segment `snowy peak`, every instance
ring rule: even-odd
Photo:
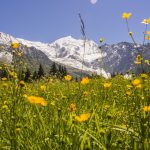
[[[28,51],[32,51],[32,48],[36,49],[36,51],[43,52],[48,58],[48,59],[66,66],[78,69],[82,69],[85,71],[93,72],[98,74],[102,74],[103,76],[107,77],[107,73],[121,72],[124,73],[129,70],[131,70],[134,66],[134,62],[135,58],[137,55],[137,51],[133,43],[123,42],[121,42],[117,44],[113,44],[111,45],[105,44],[99,48],[98,44],[91,40],[86,40],[85,42],[81,39],[76,39],[71,36],[67,36],[59,39],[51,43],[46,43],[30,41],[18,38],[14,38],[13,36],[0,32],[0,44],[5,44],[10,45],[11,42],[18,42],[24,45],[26,45],[31,49]],[[150,59],[150,51],[146,50],[144,55],[146,59]],[[142,49],[144,48],[139,45],[139,49],[144,50]]]
[[[30,41],[19,38],[14,38],[14,37],[7,34],[1,33],[0,42],[1,44],[5,44],[9,45],[12,42],[18,42],[29,47],[33,47],[47,55],[47,57],[51,60],[64,65],[78,69],[82,69],[86,71],[101,73],[101,72],[105,73],[104,69],[96,66],[94,65],[99,63],[97,61],[107,54],[102,53],[95,42],[90,40],[87,40],[84,46],[84,41],[80,39],[76,39],[71,36],[64,37],[57,40],[51,43],[47,43],[37,42]],[[84,47],[85,45],[85,49]],[[84,55],[84,59],[83,57]]]
[[[6,34],[2,32],[0,32],[0,44],[6,44],[7,45],[13,42],[17,42],[17,39],[12,36],[8,34]]]

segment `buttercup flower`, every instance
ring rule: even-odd
[[[75,120],[79,122],[83,122],[86,121],[90,118],[91,114],[89,113],[83,113],[85,114],[81,114],[80,116],[75,116]]]
[[[22,79],[19,83],[20,86],[23,87],[25,86],[25,83]]]
[[[147,34],[150,35],[150,31],[147,31]]]
[[[107,82],[103,84],[104,88],[109,88],[113,85],[112,84],[111,82]]]
[[[128,19],[132,16],[132,13],[128,13],[124,12],[122,15],[122,18],[127,20]]]
[[[150,106],[144,106],[143,110],[146,111],[150,111]]]
[[[141,61],[137,61],[137,60],[133,62],[137,65],[141,64]]]
[[[150,36],[145,36],[145,38],[148,42],[150,40]]]
[[[89,79],[88,77],[84,77],[83,79],[82,77],[81,84],[88,84],[90,80]]]
[[[141,62],[143,59],[141,55],[137,55],[136,59],[135,59],[134,63],[138,65],[139,64],[141,64]]]
[[[135,87],[138,89],[142,89],[143,87],[143,85],[141,84],[139,84]]]
[[[40,97],[32,96],[28,96],[27,98],[29,102],[35,104],[39,104],[43,106],[47,106],[48,104],[48,103],[44,98]]]
[[[45,85],[41,85],[40,88],[43,92],[44,91],[46,90],[46,86]]]
[[[2,81],[6,81],[7,79],[8,78],[4,77],[3,76]]]
[[[130,91],[126,91],[126,95],[129,96],[133,93]]]
[[[142,72],[141,77],[146,79],[147,77],[148,79],[148,74],[143,73]]]
[[[146,19],[145,19],[140,23],[146,24],[150,24],[150,18]]]
[[[13,42],[12,44],[11,42],[11,47],[14,49],[18,49],[20,46],[20,44],[18,43]]]
[[[132,82],[132,83],[134,86],[138,86],[141,82],[141,80],[139,79],[134,79]]]
[[[150,64],[149,61],[150,60],[144,60],[144,63],[148,65]]]
[[[12,72],[9,72],[9,75],[14,78],[17,78],[17,72],[16,74],[13,70]]]
[[[65,75],[67,76],[64,76],[64,78],[66,81],[70,81],[72,78],[73,77],[69,75]]]

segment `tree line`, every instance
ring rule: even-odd
[[[41,78],[47,76],[47,75],[44,70],[42,64],[40,64],[38,70],[35,70],[32,74],[29,68],[27,68],[24,72],[24,70],[18,73],[18,75],[17,75],[20,80],[25,80],[23,81],[28,82],[32,80],[36,80]],[[65,76],[67,75],[67,71],[66,67],[59,64],[60,65],[56,65],[55,61],[51,66],[50,70],[48,74],[48,76],[55,76],[57,78],[61,79]],[[8,73],[7,69],[4,68],[0,70],[0,78],[6,77],[7,78],[9,77],[9,73]]]

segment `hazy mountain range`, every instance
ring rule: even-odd
[[[100,49],[98,44],[91,40],[86,40],[85,47],[85,54],[84,51],[84,44],[83,40],[74,38],[70,36],[64,37],[57,40],[51,43],[46,43],[30,41],[14,37],[8,34],[0,32],[0,45],[4,47],[3,49],[0,49],[0,61],[10,63],[12,60],[12,51],[9,45],[13,42],[17,42],[21,43],[22,47],[21,48],[24,52],[27,60],[34,69],[40,62],[44,66],[46,70],[50,70],[49,69],[53,62],[60,64],[65,65],[71,73],[78,74],[82,68],[84,71],[84,73],[96,73],[106,77],[106,76],[115,72],[125,73],[128,71],[133,69],[134,65],[134,61],[139,51],[145,51],[143,55],[145,59],[150,59],[150,47],[146,46],[142,47],[141,45],[138,45],[138,50],[136,49],[134,44],[126,42],[122,42],[115,44],[110,45],[106,44],[102,45]],[[84,54],[84,59],[82,58]],[[83,66],[82,64],[83,61]]]

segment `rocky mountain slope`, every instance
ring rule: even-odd
[[[47,43],[35,42],[22,39],[13,37],[13,36],[0,32],[0,43],[1,45],[5,45],[5,48],[9,46],[11,42],[18,42],[22,44],[27,46],[26,50],[24,47],[25,53],[26,55],[33,60],[37,60],[37,61],[49,66],[52,62],[56,62],[64,65],[70,68],[78,70],[77,72],[82,69],[86,72],[101,74],[103,76],[108,77],[110,73],[118,72],[125,73],[129,70],[133,69],[135,65],[134,64],[135,57],[138,55],[138,51],[143,51],[144,48],[144,58],[146,59],[150,59],[150,54],[149,47],[147,46],[142,47],[141,45],[138,46],[138,50],[136,49],[134,44],[125,42],[122,42],[117,44],[109,45],[106,44],[102,46],[100,50],[98,43],[97,45],[94,41],[88,40],[86,41],[85,46],[85,54],[84,51],[84,44],[83,40],[79,39],[76,39],[70,36],[61,38],[51,43]],[[84,54],[84,58],[83,60],[83,56]],[[83,64],[82,66],[82,62],[84,62]]]

